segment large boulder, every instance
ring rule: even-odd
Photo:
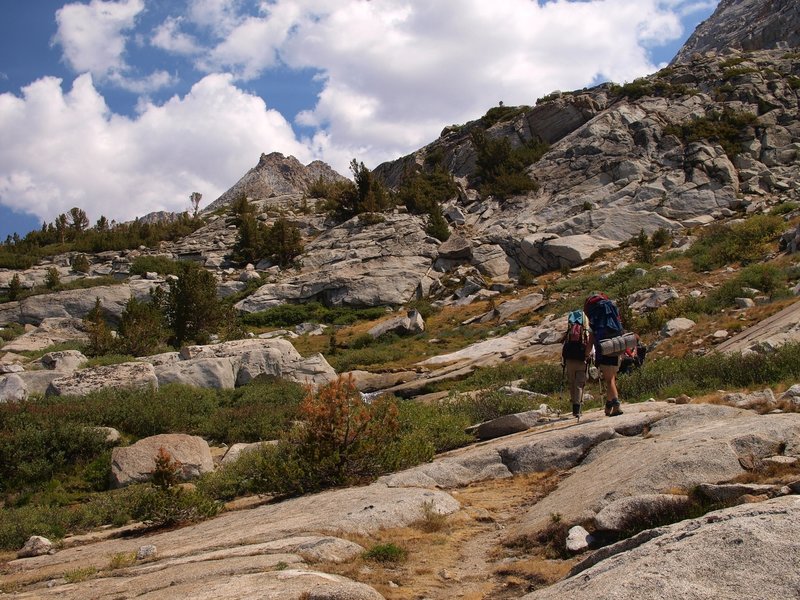
[[[28,398],[28,390],[22,378],[17,374],[12,373],[4,376],[0,376],[0,403],[11,402],[22,402]]]
[[[336,378],[336,373],[320,353],[304,359],[289,341],[276,338],[271,339],[251,339],[237,340],[211,345],[183,347],[180,354],[183,363],[201,359],[210,359],[229,358],[236,369],[235,385],[240,386],[248,383],[260,375],[270,375],[305,384],[319,385],[327,383]]]
[[[746,598],[794,598],[800,586],[800,542],[796,536],[786,535],[800,527],[800,505],[794,495],[755,504],[747,504],[710,513],[700,518],[682,521],[676,524],[646,531],[635,537],[600,550],[575,567],[567,579],[524,596],[522,600],[593,600],[597,598],[659,598],[663,600],[681,600],[688,598],[708,600]]]
[[[425,294],[434,281],[429,272],[437,253],[438,240],[427,235],[424,220],[417,216],[405,214],[386,214],[377,224],[359,216],[327,230],[307,244],[299,273],[292,271],[281,273],[276,282],[264,285],[253,294],[235,305],[241,312],[253,312],[286,303],[295,303],[315,300],[330,305],[368,306],[389,305],[402,305]]]
[[[87,361],[87,357],[79,351],[75,350],[66,350],[62,351],[51,352],[46,354],[41,357],[40,362],[44,368],[57,371],[62,371],[71,372],[76,370]]]
[[[102,286],[85,289],[70,290],[28,297],[15,304],[15,314],[0,311],[0,324],[4,322],[17,322],[37,325],[49,318],[66,318],[83,319],[99,300],[106,317],[118,321],[127,303],[132,296],[143,301],[148,300],[150,290],[159,284],[144,280],[135,280],[125,284]]]
[[[75,341],[83,342],[88,339],[85,326],[80,319],[68,317],[55,317],[43,319],[38,326],[16,338],[3,346],[3,351],[14,352],[36,352],[64,342]]]
[[[54,379],[50,384],[47,390],[47,395],[59,395],[80,396],[110,387],[143,388],[158,389],[159,385],[155,370],[150,363],[132,362],[106,366],[94,367],[78,371],[66,376]]]
[[[216,389],[231,389],[235,387],[238,364],[232,358],[225,357],[221,358],[202,358],[172,363],[154,367],[159,386],[176,383],[196,387]]]
[[[200,437],[182,434],[163,434],[142,439],[130,446],[113,448],[112,455],[111,483],[113,487],[119,488],[135,483],[148,481],[152,476],[156,467],[156,458],[162,449],[167,452],[173,461],[179,465],[179,477],[185,480],[196,478],[202,474],[213,471],[214,467],[211,453],[207,442]]]

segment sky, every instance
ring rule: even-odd
[[[574,90],[608,81],[623,83],[665,67],[697,25],[714,11],[716,0],[53,0],[0,0],[0,242],[15,231],[22,235],[76,206],[85,210],[93,224],[101,216],[121,222],[159,210],[182,212],[191,208],[189,197],[194,191],[203,194],[201,208],[217,198],[256,165],[261,154],[276,151],[308,163],[319,158],[349,177],[348,164],[354,157],[371,168],[414,151],[436,139],[445,126],[475,120],[495,105],[529,105],[554,90]]]

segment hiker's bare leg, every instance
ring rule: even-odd
[[[602,374],[606,389],[606,400],[611,401],[618,398],[618,392],[616,382],[616,375],[618,368],[617,366],[609,365],[599,365],[599,368]]]

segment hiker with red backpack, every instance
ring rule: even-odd
[[[562,371],[568,382],[573,416],[580,419],[582,408],[584,390],[587,379],[588,364],[591,356],[592,346],[589,342],[589,326],[587,317],[582,310],[574,310],[568,314],[567,327],[562,347]]]
[[[620,405],[616,379],[620,363],[620,354],[625,352],[629,348],[635,347],[639,337],[632,333],[625,333],[617,306],[603,293],[593,293],[586,300],[584,304],[584,311],[588,318],[590,327],[589,342],[595,348],[595,363],[599,369],[606,388],[605,416],[615,416],[623,414]]]

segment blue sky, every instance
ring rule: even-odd
[[[427,0],[0,0],[0,219],[0,241],[15,230],[21,235],[77,205],[94,221],[102,215],[121,222],[157,210],[187,211],[191,192],[203,193],[202,206],[212,201],[256,164],[261,153],[278,151],[303,161],[324,160],[345,175],[350,158],[362,160],[371,168],[416,149],[435,139],[444,126],[477,118],[501,100],[507,105],[531,104],[550,91],[576,89],[607,80],[625,82],[654,71],[668,62],[699,22],[711,15],[717,0]]]

